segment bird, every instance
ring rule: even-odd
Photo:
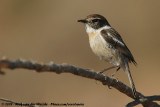
[[[89,37],[89,42],[91,49],[100,59],[108,62],[112,64],[113,64],[113,66],[107,69],[115,68],[118,67],[117,72],[121,67],[123,70],[127,75],[129,79],[132,89],[133,97],[136,98],[136,90],[132,76],[130,71],[129,64],[129,63],[133,63],[135,65],[137,64],[131,52],[126,45],[118,32],[112,27],[104,16],[97,14],[90,14],[92,15],[88,15],[86,18],[78,20],[78,22],[84,23],[86,31]]]

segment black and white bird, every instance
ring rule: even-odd
[[[126,74],[127,74],[132,88],[133,94],[133,95],[136,99],[136,89],[131,75],[129,67],[129,63],[134,63],[136,66],[136,62],[133,56],[128,48],[122,39],[119,33],[113,28],[111,26],[104,16],[102,16],[97,14],[93,14],[88,16],[84,19],[80,20],[77,21],[80,22],[81,22],[85,24],[86,32],[87,32],[89,36],[89,40],[90,46],[92,50],[99,58],[108,62],[114,65],[113,68],[115,67],[122,68]]]

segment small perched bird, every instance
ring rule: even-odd
[[[131,75],[129,67],[129,63],[134,63],[136,66],[136,61],[135,61],[133,56],[122,39],[119,33],[113,28],[111,26],[104,16],[102,16],[97,14],[93,14],[88,16],[84,19],[80,20],[77,21],[80,22],[81,22],[85,24],[86,32],[88,33],[90,46],[92,50],[99,58],[108,62],[114,65],[112,68],[118,67],[117,71],[121,68],[123,69],[126,74],[127,74],[132,88],[133,95],[136,99],[136,89]]]

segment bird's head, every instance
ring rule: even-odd
[[[106,19],[106,18],[98,14],[92,14],[88,16],[84,19],[79,20],[77,21],[85,24],[85,25],[92,28],[96,30],[97,29],[101,28],[107,25],[107,26],[111,26],[110,25]]]

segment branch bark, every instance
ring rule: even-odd
[[[129,103],[124,107],[132,107],[144,102],[155,101],[160,101],[160,95],[155,95],[153,96],[146,96],[144,97]],[[152,107],[158,106],[155,102],[153,106],[152,104]]]
[[[0,60],[0,69],[8,68],[9,69],[14,69],[21,68],[25,69],[34,70],[37,72],[53,72],[58,74],[65,73],[70,73],[75,75],[80,76],[87,78],[94,79],[100,81],[104,85],[112,86],[113,87],[122,93],[135,100],[135,101],[139,101],[138,100],[134,98],[131,88],[126,85],[120,81],[118,81],[115,79],[104,75],[93,70],[84,69],[82,68],[71,65],[65,64],[56,64],[52,62],[51,62],[47,64],[42,64],[35,62],[31,61],[27,61],[20,59],[14,61],[3,58],[3,59]],[[140,103],[145,107],[160,107],[156,102],[152,102],[155,100],[146,99],[148,100],[142,101],[141,101],[137,104],[141,104]],[[146,98],[142,93],[138,92],[136,94],[139,98],[140,99]],[[2,70],[0,74],[4,74],[2,72]],[[160,101],[160,99],[155,99],[159,101]],[[132,106],[127,106],[126,104],[126,107],[130,107]],[[157,106],[152,106],[155,105]],[[158,97],[160,97],[159,95]]]

